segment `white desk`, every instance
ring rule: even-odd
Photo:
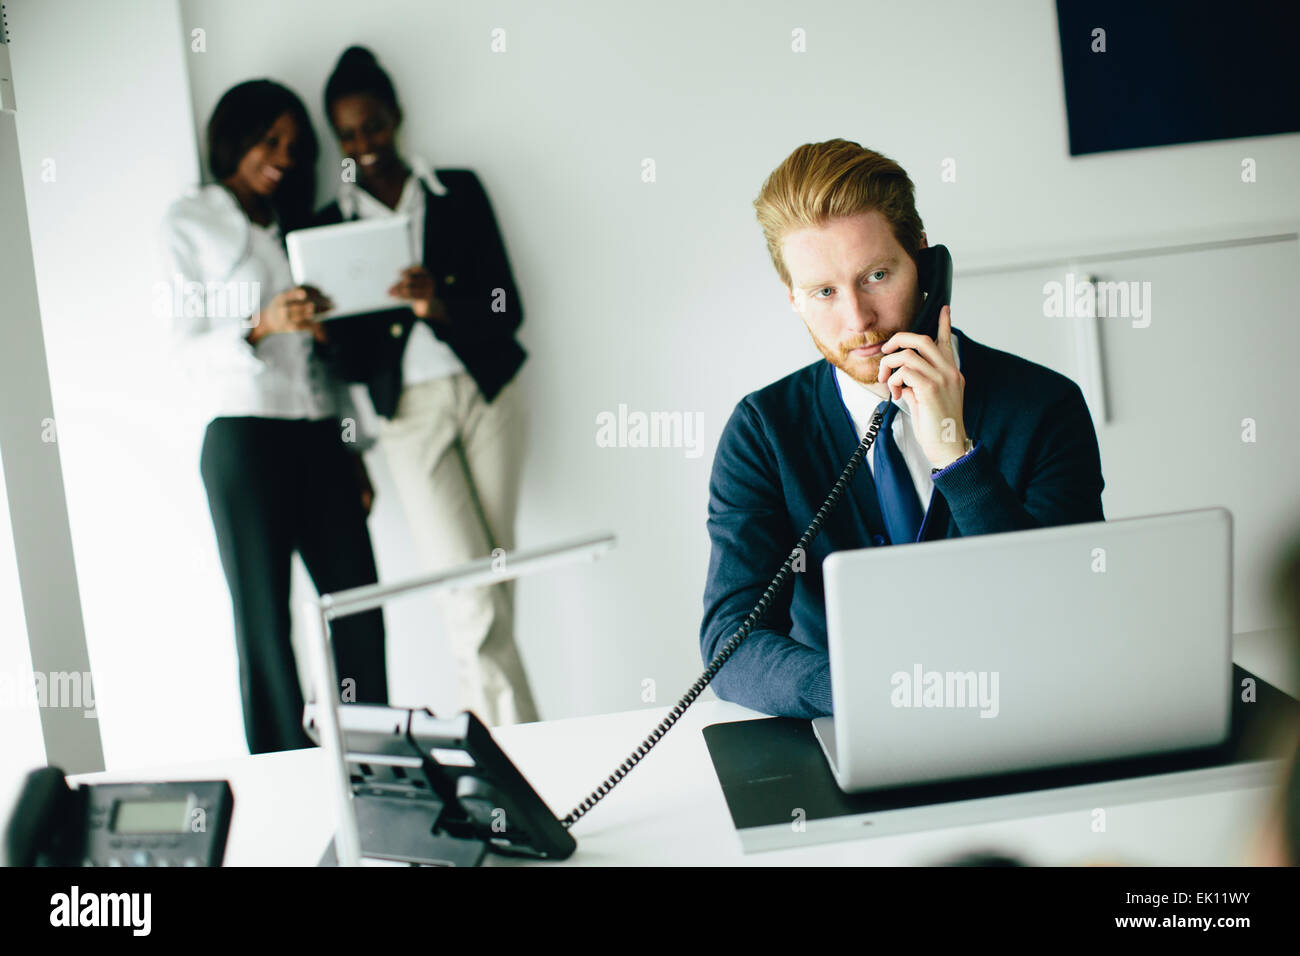
[[[726,701],[697,702],[648,757],[572,830],[579,846],[574,856],[563,865],[754,865],[927,864],[976,848],[995,848],[1021,855],[1037,864],[1061,865],[1101,859],[1143,865],[1240,865],[1268,804],[1269,790],[1258,788],[1141,803],[1107,805],[1107,832],[1092,833],[1090,814],[1079,811],[743,856],[700,731],[707,724],[760,716]],[[80,775],[76,781],[228,778],[236,797],[226,859],[228,865],[315,865],[334,830],[333,793],[323,752],[315,749],[142,771]],[[629,712],[500,728],[493,735],[559,817],[587,794],[662,717],[664,707]],[[493,866],[508,862],[489,857]]]
[[[763,716],[735,704],[708,699],[696,703],[658,746],[594,809],[572,829],[579,848],[569,862],[532,865],[926,865],[976,849],[998,849],[1047,866],[1105,860],[1140,865],[1237,865],[1244,862],[1254,836],[1270,804],[1270,789],[1258,787],[1131,803],[1097,800],[1107,811],[1106,832],[1094,832],[1088,811],[1055,812],[987,823],[743,855],[700,730],[709,724]],[[313,749],[159,768],[81,775],[70,778],[74,783],[137,780],[228,779],[235,793],[235,807],[226,856],[227,865],[316,865],[335,828],[334,793],[322,751]],[[498,728],[493,735],[557,816],[563,816],[613,770],[666,713],[668,707],[658,706],[635,711]],[[1295,697],[1289,640],[1276,629],[1235,636],[1234,660]],[[489,856],[492,866],[516,862]]]

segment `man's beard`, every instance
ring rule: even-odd
[[[849,337],[832,346],[819,339],[805,319],[804,323],[818,350],[834,366],[842,370],[851,378],[863,385],[872,386],[880,385],[878,378],[883,352],[869,357],[855,357],[850,354],[853,350],[883,343],[899,331],[908,331],[922,303],[918,292],[917,300],[908,319],[908,323],[898,330],[886,332],[862,333]]]
[[[853,379],[863,385],[879,385],[878,375],[883,352],[869,357],[855,357],[850,354],[853,350],[882,343],[890,338],[895,333],[879,334],[863,333],[842,341],[835,346],[829,346],[817,337],[805,320],[806,326],[816,346],[823,356],[834,366],[842,370]]]

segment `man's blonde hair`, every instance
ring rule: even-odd
[[[794,150],[768,177],[753,204],[765,236],[770,257],[783,283],[790,288],[792,280],[781,253],[781,242],[789,232],[878,209],[891,226],[896,239],[914,261],[920,248],[923,225],[914,205],[914,185],[902,167],[894,161],[853,141],[835,139],[821,143],[805,144]]]

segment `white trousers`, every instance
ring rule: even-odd
[[[431,571],[438,571],[491,555],[495,549],[512,551],[526,426],[516,377],[488,404],[470,376],[464,372],[405,387],[394,415],[380,426],[380,441],[419,552]],[[513,581],[496,585],[437,591],[434,595],[443,615],[456,661],[459,708],[471,710],[488,726],[535,721],[539,718],[514,637]]]

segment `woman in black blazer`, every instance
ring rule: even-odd
[[[392,82],[368,50],[354,46],[343,53],[325,88],[324,107],[344,157],[338,199],[319,213],[320,224],[402,214],[411,219],[412,266],[393,278],[394,309],[331,321],[322,351],[338,375],[367,385],[376,411],[384,418],[379,438],[419,550],[432,571],[512,550],[525,428],[516,375],[526,356],[515,337],[523,312],[504,246],[487,196],[474,173],[465,169],[436,169],[395,147],[402,114]],[[437,592],[456,659],[460,708],[472,710],[489,725],[537,720],[536,708],[514,637],[512,584]]]

